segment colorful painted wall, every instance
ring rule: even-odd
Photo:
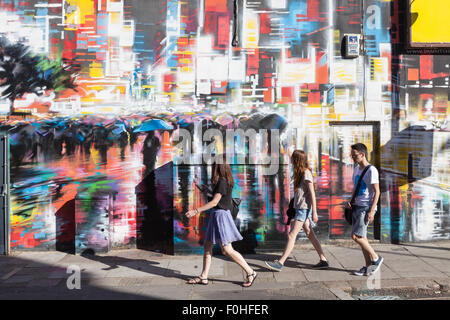
[[[288,230],[284,224],[287,205],[291,196],[289,155],[296,147],[306,150],[315,175],[320,219],[314,230],[322,240],[348,237],[350,230],[343,220],[341,204],[351,193],[351,165],[349,145],[355,142],[365,142],[373,152],[371,160],[379,159],[382,193],[378,229],[371,226],[369,236],[388,242],[450,239],[450,165],[449,100],[450,55],[409,53],[405,50],[408,8],[402,1],[390,0],[187,0],[60,0],[38,1],[0,0],[0,34],[10,41],[26,44],[32,51],[74,66],[77,88],[58,91],[47,90],[43,95],[27,94],[12,103],[17,115],[8,115],[12,101],[0,99],[0,107],[3,111],[2,130],[9,130],[11,139],[11,250],[62,250],[80,252],[89,248],[100,251],[118,247],[135,247],[174,253],[200,253],[208,217],[206,213],[189,221],[184,212],[205,202],[206,198],[194,184],[194,180],[206,184],[210,177],[210,168],[201,161],[191,165],[178,164],[177,159],[184,154],[177,139],[182,128],[195,136],[190,145],[196,158],[204,154],[209,142],[202,138],[206,129],[215,128],[226,137],[226,129],[278,129],[280,134],[279,167],[274,174],[264,175],[264,166],[240,163],[237,156],[233,158],[232,169],[237,183],[232,195],[243,199],[236,222],[245,239],[235,246],[245,252],[282,247]],[[366,53],[355,59],[342,58],[342,40],[345,33],[364,33]],[[362,126],[330,127],[331,121],[379,121],[379,133]],[[151,131],[145,124],[156,118],[165,121],[170,129]],[[235,147],[236,154],[248,154],[248,149]],[[217,148],[224,151],[226,141],[221,140]],[[379,138],[380,148],[374,145]]]

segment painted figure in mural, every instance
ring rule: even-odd
[[[201,212],[212,208],[205,237],[203,263],[203,269],[200,275],[188,281],[191,284],[199,284],[208,285],[208,275],[211,264],[213,245],[219,243],[223,253],[229,257],[239,265],[247,274],[246,281],[241,285],[244,287],[250,287],[256,279],[257,274],[248,264],[240,253],[233,249],[231,242],[242,240],[243,238],[236,227],[231,214],[232,202],[232,191],[234,184],[231,168],[226,161],[226,156],[221,154],[219,163],[213,163],[211,182],[214,187],[212,192],[213,196],[212,200],[201,207],[186,212],[186,217],[191,218]]]
[[[294,189],[294,206],[296,214],[291,223],[287,241],[283,254],[279,260],[265,262],[268,268],[275,271],[281,271],[285,262],[292,251],[298,234],[302,228],[318,253],[320,260],[317,264],[312,267],[315,269],[327,269],[329,265],[318,240],[311,226],[310,215],[312,212],[312,222],[317,223],[318,219],[315,193],[312,173],[308,163],[307,154],[301,150],[295,150],[291,157],[294,173],[293,177]]]
[[[366,265],[362,267],[359,271],[354,272],[355,275],[364,276],[368,276],[378,271],[384,259],[375,253],[367,238],[367,225],[373,222],[376,211],[378,201],[380,196],[379,181],[379,175],[377,170],[374,166],[370,166],[366,171],[361,181],[360,187],[353,203],[347,202],[346,206],[352,209],[352,239],[360,245],[364,256]],[[358,182],[365,168],[370,165],[367,159],[368,152],[366,146],[361,143],[357,143],[351,146],[351,156],[353,160],[357,165],[354,170],[353,176],[354,192]]]
[[[157,155],[161,146],[161,143],[158,137],[156,136],[154,131],[150,131],[147,135],[144,141],[142,150],[143,154],[143,162],[146,167],[144,174],[146,176],[155,170],[156,163],[157,159]]]

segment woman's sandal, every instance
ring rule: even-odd
[[[257,274],[254,270],[253,273],[249,274],[247,274],[247,282],[243,283],[242,286],[244,287],[248,287],[252,286],[252,285],[254,282],[257,276]],[[253,277],[251,281],[250,282],[250,277]],[[247,284],[249,285],[246,285]]]
[[[208,285],[209,282],[207,278],[202,278],[199,276],[196,277],[188,280],[188,284],[197,284]]]

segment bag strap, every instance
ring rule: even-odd
[[[360,177],[355,190],[350,201],[350,203],[353,203],[359,190],[360,186],[362,182],[362,180],[365,174],[371,166],[370,163],[369,165],[365,167]]]

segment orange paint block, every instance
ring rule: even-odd
[[[411,68],[413,69],[408,69],[408,81],[419,81],[419,70],[416,68]]]

